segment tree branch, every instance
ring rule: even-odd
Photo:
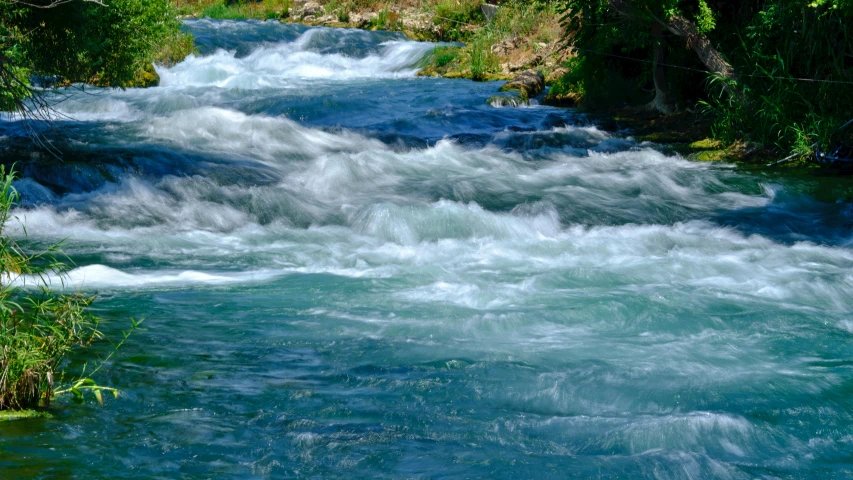
[[[658,23],[675,35],[685,40],[687,47],[693,50],[708,70],[727,80],[734,82],[739,80],[734,68],[716,49],[708,37],[699,33],[694,23],[681,15],[676,15],[665,21],[657,17],[652,12],[641,12],[633,5],[624,0],[609,0],[610,7],[619,14],[631,20],[645,22],[652,21]],[[741,95],[730,84],[725,83],[723,88],[728,93],[741,99]]]
[[[7,0],[9,3],[14,4],[21,5],[33,8],[43,9],[47,9],[54,8],[61,5],[72,2],[77,0],[53,0],[49,3],[44,5],[33,3],[28,2],[24,0]],[[105,7],[109,6],[100,0],[82,0],[83,2],[92,3]]]

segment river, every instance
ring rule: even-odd
[[[17,213],[36,247],[60,241],[75,263],[65,287],[99,295],[95,311],[106,319],[103,330],[115,338],[134,316],[145,322],[96,380],[123,391],[104,405],[59,401],[52,418],[0,424],[0,467],[3,478],[655,478],[849,478],[853,473],[853,214],[849,180],[774,173],[692,161],[619,132],[606,132],[578,111],[548,107],[494,108],[486,102],[500,84],[416,77],[417,62],[434,47],[392,33],[310,28],[273,22],[191,20],[201,53],[171,68],[158,68],[162,85],[152,89],[73,91],[56,106],[65,117],[58,132],[42,132],[62,153],[62,161],[32,147],[22,121],[2,121],[3,151],[30,177],[16,183],[24,198]],[[75,366],[110,349],[101,344],[73,361]]]

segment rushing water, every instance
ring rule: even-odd
[[[104,406],[59,402],[53,419],[0,424],[0,470],[4,478],[832,478],[853,476],[853,208],[844,198],[846,181],[781,177],[690,161],[595,126],[573,111],[542,107],[499,109],[485,103],[497,84],[414,77],[417,62],[431,47],[389,33],[314,29],[272,22],[189,22],[202,53],[160,73],[163,84],[156,89],[76,92],[57,106],[68,117],[58,134],[44,132],[64,154],[61,162],[31,149],[22,122],[2,122],[3,152],[31,177],[16,183],[24,198],[18,214],[36,246],[67,238],[65,248],[78,265],[67,278],[70,287],[100,294],[97,308],[113,337],[135,316],[146,322],[97,380],[124,392]]]

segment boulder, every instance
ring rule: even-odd
[[[294,9],[291,14],[291,17],[296,20],[307,19],[308,17],[317,18],[325,15],[325,9],[316,2],[308,2],[300,7]]]
[[[560,80],[569,73],[568,69],[562,67],[558,67],[551,71],[546,78],[546,83],[550,85]]]
[[[491,52],[495,54],[500,56],[504,56],[508,55],[511,51],[518,48],[518,38],[515,36],[513,36],[495,44],[491,48]]]
[[[377,18],[378,18],[378,14],[374,12],[368,12],[363,14],[355,13],[349,13],[349,23],[353,26],[357,28],[365,28],[369,27],[370,23]]]
[[[307,2],[302,8],[304,15],[312,15],[316,17],[321,17],[325,15],[325,9],[321,5],[316,2]]]
[[[522,98],[526,99],[535,97],[541,93],[545,87],[545,80],[544,75],[540,72],[532,69],[523,72],[504,85],[500,90],[503,91],[518,90],[521,94]]]
[[[327,25],[339,22],[338,21],[338,17],[335,15],[325,15],[315,19],[316,24]]]

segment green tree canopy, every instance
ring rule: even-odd
[[[125,87],[140,83],[142,72],[150,66],[156,51],[164,41],[175,36],[179,27],[169,0],[0,0],[0,109],[8,111],[23,109],[22,101],[33,93],[29,80],[35,76],[44,79],[48,84],[85,82],[110,87]]]
[[[809,150],[811,145],[837,143],[845,133],[838,128],[853,116],[853,37],[848,30],[853,26],[853,0],[770,0],[745,2],[726,0],[566,0],[566,25],[579,54],[573,77],[591,103],[636,104],[652,100],[663,91],[675,106],[686,107],[699,104],[714,115],[716,134],[727,141],[741,138],[776,145],[781,149]]]

